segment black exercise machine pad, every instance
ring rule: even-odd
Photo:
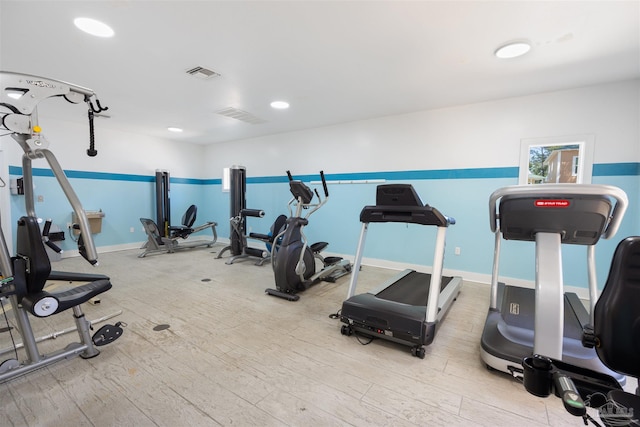
[[[426,307],[430,287],[431,275],[427,273],[421,273],[416,271],[412,271],[388,287],[376,294],[376,297],[382,299],[410,305]],[[441,287],[441,292],[453,278],[443,276],[441,279]]]

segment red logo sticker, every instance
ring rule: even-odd
[[[548,208],[566,208],[570,206],[570,201],[565,199],[540,199],[535,201],[535,207]]]

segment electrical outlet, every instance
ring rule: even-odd
[[[454,254],[456,255],[460,255],[461,253],[461,248],[459,247],[455,247]]]
[[[134,233],[135,230],[134,227],[130,227],[130,232],[133,233]]]

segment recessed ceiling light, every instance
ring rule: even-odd
[[[270,106],[275,109],[286,109],[290,106],[288,102],[284,101],[275,101],[271,102]]]
[[[171,132],[178,133],[184,132],[182,128],[174,127],[168,127],[167,130]]]
[[[112,37],[114,33],[113,29],[104,23],[90,18],[81,17],[75,19],[74,22],[75,26],[81,30],[89,34],[99,37]]]
[[[509,59],[518,57],[523,55],[527,53],[531,48],[530,42],[522,41],[509,43],[497,49],[495,52],[496,57],[503,59]]]

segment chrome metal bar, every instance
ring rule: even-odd
[[[432,273],[430,279],[430,285],[425,316],[426,323],[432,323],[436,321],[438,313],[439,298],[441,287],[445,248],[447,227],[438,226],[437,231],[436,242],[433,261]]]
[[[348,292],[347,299],[351,297],[355,294],[356,284],[357,286],[357,280],[361,265],[368,228],[369,223],[363,223],[356,252],[354,263],[351,274],[351,278],[349,287]]]
[[[589,309],[590,325],[594,326],[594,313],[595,305],[599,297],[598,292],[598,287],[596,270],[595,253],[595,245],[589,245],[587,248],[587,262],[588,274],[589,296]]]
[[[561,236],[557,233],[551,233],[537,232],[536,237],[536,281],[535,288],[534,353],[549,357],[561,361],[563,350],[564,308],[564,293],[562,269],[561,242]]]
[[[87,259],[92,265],[97,265],[98,256],[91,233],[88,220],[85,212],[80,201],[68,180],[62,168],[58,162],[54,154],[49,149],[40,149],[36,152],[41,155],[46,159],[73,209],[77,218],[83,238],[86,250]]]

